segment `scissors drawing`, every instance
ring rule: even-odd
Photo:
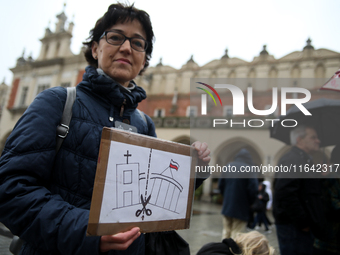
[[[140,209],[136,211],[136,217],[138,217],[143,213],[142,219],[143,218],[144,220],[144,212],[147,216],[151,216],[152,215],[152,211],[150,209],[146,209],[146,206],[149,202],[151,198],[151,195],[149,195],[147,199],[144,200],[143,195],[141,195],[141,202],[143,206],[143,207],[140,211]]]

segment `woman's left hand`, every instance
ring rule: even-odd
[[[211,159],[210,154],[210,149],[208,147],[207,143],[203,142],[197,141],[192,144],[192,147],[194,147],[198,154],[199,160],[201,164],[199,165],[208,165]]]

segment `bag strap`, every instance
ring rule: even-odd
[[[72,109],[76,96],[76,87],[67,87],[67,95],[65,104],[62,117],[61,119],[61,123],[57,126],[57,137],[56,150],[56,154],[57,154],[61,146],[69,131],[69,126],[72,116]]]
[[[72,117],[72,109],[76,96],[76,87],[67,87],[67,95],[65,104],[62,117],[61,119],[61,123],[57,126],[57,135],[56,154],[57,154],[62,144],[68,133],[69,129],[69,124]],[[13,238],[10,244],[9,251],[15,255],[19,255],[23,242],[18,236],[13,236]]]
[[[144,112],[140,111],[142,110],[136,109],[146,124],[147,124],[147,122]]]
[[[56,154],[57,154],[63,142],[67,135],[69,130],[69,126],[72,116],[72,107],[76,97],[76,87],[67,87],[67,95],[63,113],[61,120],[61,122],[57,127],[57,137],[56,150]],[[138,112],[147,125],[147,121],[145,115],[141,110],[137,109]]]

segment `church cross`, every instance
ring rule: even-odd
[[[127,157],[127,163],[125,164],[128,164],[128,157],[132,156],[133,155],[129,154],[129,150],[127,150],[127,154],[125,154],[123,155]]]

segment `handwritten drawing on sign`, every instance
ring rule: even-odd
[[[190,179],[191,157],[183,155],[134,145],[111,141],[108,164],[103,196],[102,205],[99,222],[104,223],[127,222],[154,221],[163,220],[184,219],[186,215]]]

